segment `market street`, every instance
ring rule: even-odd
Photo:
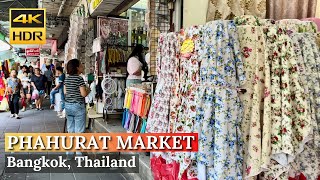
[[[0,113],[0,134],[1,132],[0,141],[0,168],[1,180],[41,180],[45,179],[56,180],[126,180],[122,174],[84,174],[70,173],[66,174],[62,173],[36,173],[32,174],[20,173],[8,174],[10,173],[4,173],[5,161],[4,154],[5,156],[4,148],[5,144],[4,139],[5,133],[43,133],[63,132],[64,124],[64,119],[60,119],[57,117],[55,112],[47,108],[42,111],[29,110],[20,113],[21,119],[10,118],[10,112],[5,112]]]

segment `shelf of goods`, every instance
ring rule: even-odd
[[[128,132],[135,133],[145,133],[145,131],[147,123],[147,119],[150,108],[151,100],[151,92],[150,94],[151,89],[150,85],[146,84],[148,85],[142,85],[135,87],[130,87],[126,89],[126,92],[124,104],[124,109],[122,121],[122,125]]]

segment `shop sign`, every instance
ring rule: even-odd
[[[40,49],[38,48],[26,48],[25,51],[27,57],[30,56],[40,56]]]
[[[89,0],[90,7],[90,11],[92,14],[94,10],[100,5],[103,0]]]
[[[102,17],[98,17],[98,35],[101,39],[101,45],[103,46],[108,45],[127,46],[128,46],[128,27],[129,27],[128,23],[128,19],[114,18]]]

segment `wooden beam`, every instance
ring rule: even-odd
[[[123,0],[122,3],[117,6],[110,14],[111,15],[116,15],[116,16],[121,14],[122,13],[127,10],[139,1],[140,0]]]

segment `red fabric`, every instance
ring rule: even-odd
[[[301,174],[295,177],[296,178],[289,177],[289,180],[306,180],[308,179],[304,176],[305,175],[301,173]],[[319,180],[319,179],[318,178],[318,180]]]
[[[26,99],[25,98],[21,98],[21,103],[22,107],[26,107]]]
[[[181,179],[178,178],[179,170],[179,164],[175,162],[173,162],[169,164],[166,163],[166,160],[161,157],[154,157],[150,159],[151,169],[153,176],[154,180],[198,180],[197,178],[188,179],[187,175],[187,171],[184,172],[181,178]]]

